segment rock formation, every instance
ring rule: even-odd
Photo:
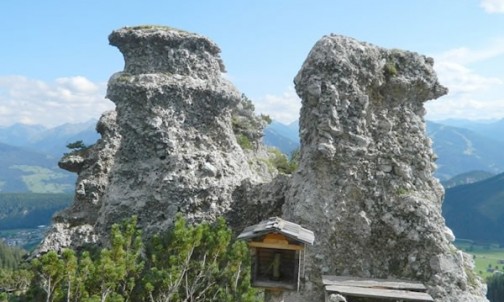
[[[169,228],[176,213],[182,213],[191,221],[211,220],[223,214],[237,231],[270,216],[277,215],[315,231],[315,245],[307,249],[306,276],[302,292],[288,294],[285,301],[323,301],[322,274],[386,278],[405,278],[424,282],[436,301],[485,301],[482,284],[472,271],[472,260],[453,246],[454,236],[445,225],[441,212],[443,189],[432,174],[435,167],[431,144],[425,133],[423,102],[446,94],[447,89],[440,85],[432,68],[432,59],[411,52],[384,49],[348,38],[334,35],[324,37],[315,45],[295,79],[296,89],[303,102],[300,119],[301,153],[300,167],[293,177],[276,174],[260,141],[261,119],[254,115],[252,105],[220,74],[225,70],[217,46],[205,37],[165,27],[132,27],[114,31],[108,39],[124,54],[126,68],[110,77],[107,97],[117,105],[115,111],[104,114],[96,127],[102,138],[92,147],[65,156],[60,163],[61,167],[79,174],[74,205],[55,216],[53,226],[38,252],[92,242],[103,242],[111,224],[136,214],[146,234]]]
[[[423,102],[445,95],[448,90],[439,84],[433,68],[433,59],[412,52],[384,49],[343,36],[332,35],[321,38],[311,51],[294,81],[297,93],[302,99],[300,124],[301,150],[300,169],[293,176],[283,209],[284,218],[299,223],[315,232],[316,243],[307,256],[307,283],[303,293],[290,295],[286,301],[313,301],[314,295],[323,300],[319,281],[321,274],[384,278],[399,278],[423,281],[436,301],[485,301],[483,287],[472,271],[472,259],[453,246],[454,237],[441,216],[441,204],[444,193],[443,188],[433,176],[435,157],[425,130]]]
[[[75,202],[71,207],[56,215],[53,227],[38,251],[70,246],[78,246],[86,242],[96,242],[107,233],[111,224],[136,214],[145,233],[169,228],[176,213],[184,213],[190,221],[212,220],[228,212],[233,201],[233,192],[245,181],[251,185],[271,180],[276,171],[267,168],[268,155],[260,143],[261,121],[249,113],[253,110],[231,83],[221,76],[224,66],[219,56],[220,49],[211,41],[199,35],[169,28],[148,26],[121,29],[113,32],[109,38],[111,44],[118,47],[125,59],[125,70],[114,74],[109,80],[107,97],[117,105],[115,111],[105,114],[96,127],[103,137],[91,148],[65,156],[59,164],[62,168],[78,173]],[[243,148],[237,143],[234,131],[250,145]],[[257,160],[257,153],[266,159]],[[248,130],[250,124],[254,125],[254,130]]]

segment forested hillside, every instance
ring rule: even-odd
[[[470,239],[477,242],[498,243],[504,246],[504,174],[500,174],[479,182],[466,185],[462,185],[447,189],[445,199],[443,205],[443,216],[445,217],[447,225],[453,230],[457,238]]]
[[[26,193],[0,193],[0,229],[35,228],[40,225],[45,225],[49,224],[51,218],[54,213],[66,207],[73,201],[73,194],[48,194]]]

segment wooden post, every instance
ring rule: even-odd
[[[265,302],[284,302],[284,291],[280,290],[272,290],[268,289],[266,290],[265,291]]]

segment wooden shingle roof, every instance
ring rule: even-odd
[[[294,240],[307,244],[313,244],[314,240],[314,233],[311,231],[302,227],[299,225],[285,220],[278,217],[273,217],[254,225],[245,228],[242,233],[238,237],[238,239],[249,240],[258,237],[262,236],[269,233],[276,232],[281,234]]]

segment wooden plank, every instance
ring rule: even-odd
[[[350,296],[354,297],[373,298],[386,298],[399,299],[407,301],[434,301],[432,297],[427,293],[388,289],[376,288],[355,287],[351,286],[325,285],[325,287],[327,292],[336,292],[341,294]]]
[[[296,290],[296,285],[289,283],[287,283],[276,281],[257,280],[252,282],[252,286],[255,287],[262,288],[275,289],[279,289]]]
[[[282,249],[291,250],[303,250],[303,246],[296,245],[290,244],[267,243],[252,241],[248,243],[249,247],[260,248]]]
[[[404,290],[410,290],[424,292],[426,291],[426,287],[421,283],[407,280],[389,279],[364,278],[345,276],[339,276],[323,275],[322,280],[324,285],[352,286],[356,287],[379,288],[397,289]]]

